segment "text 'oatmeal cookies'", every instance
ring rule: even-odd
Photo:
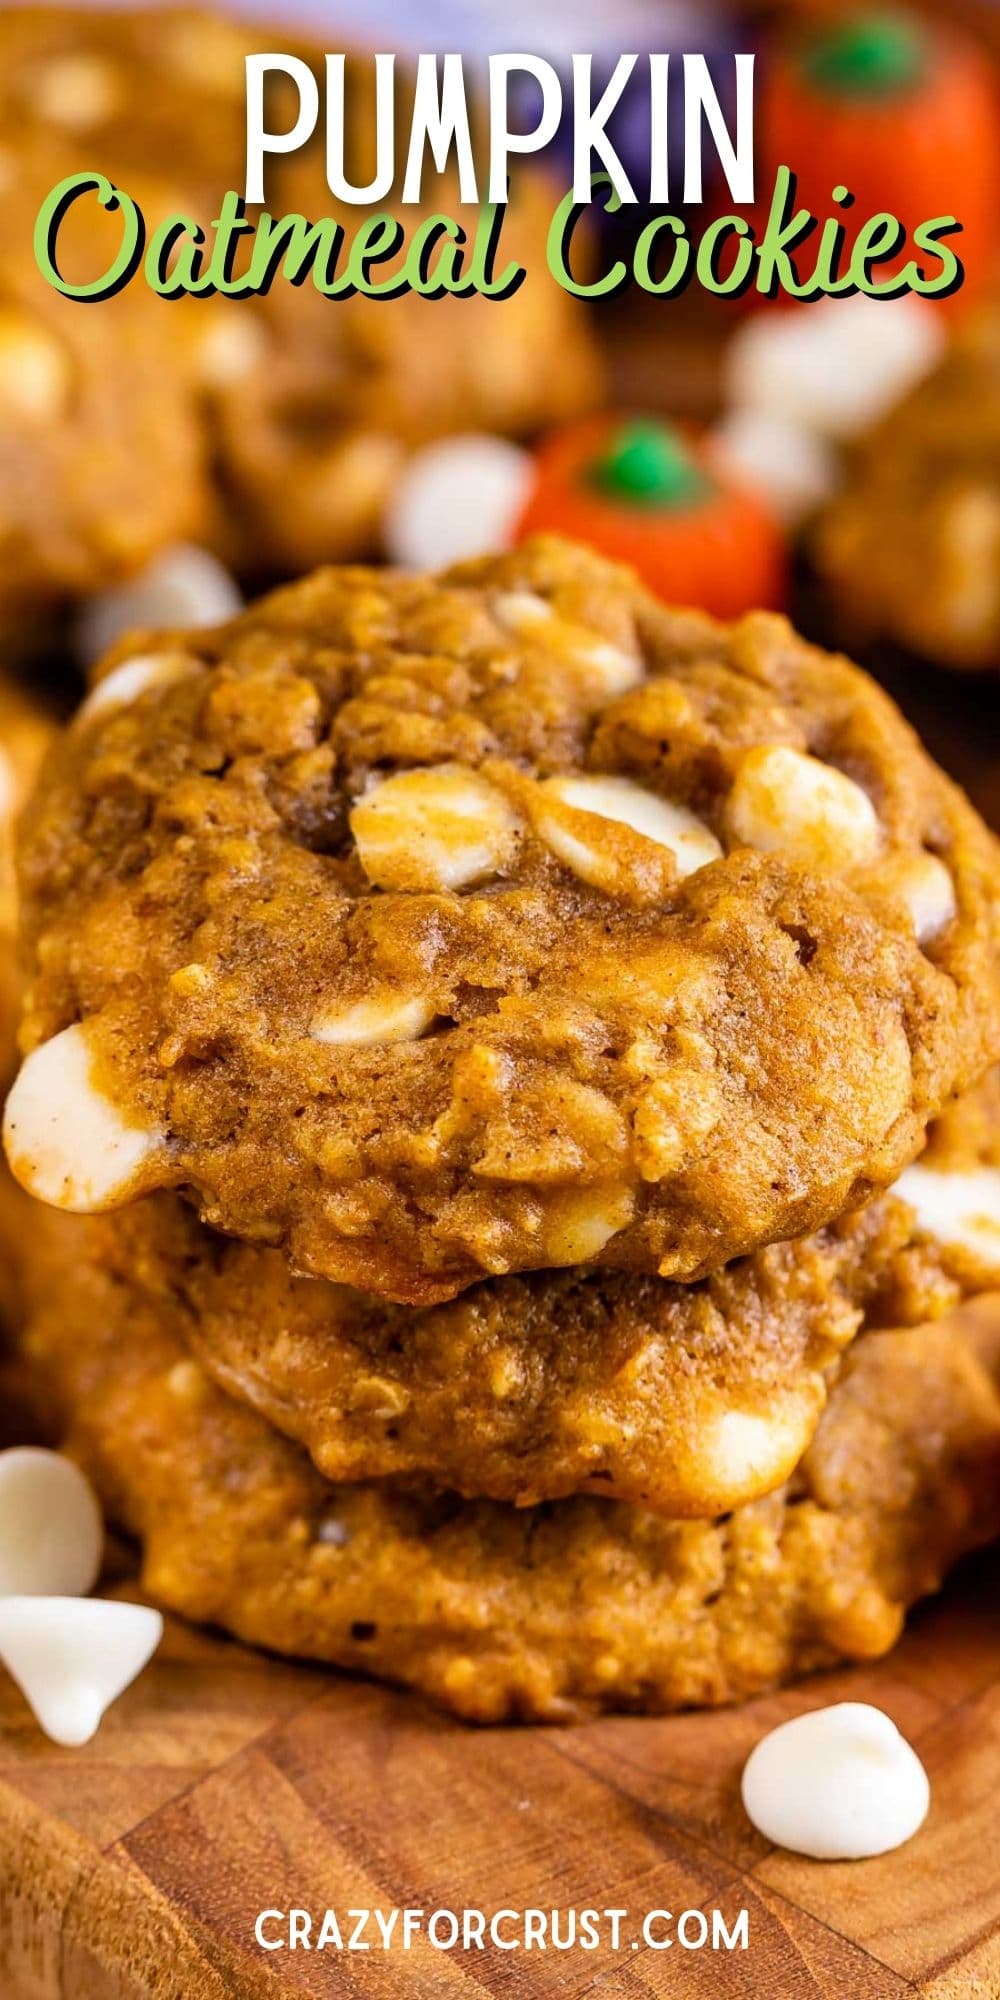
[[[122,647],[106,663],[132,697],[89,704],[52,758],[22,839],[22,882],[31,980],[21,1076],[7,1108],[7,1151],[22,1184],[62,1206],[108,1207],[157,1188],[185,1188],[213,1227],[287,1250],[296,1267],[408,1303],[443,1301],[482,1277],[583,1263],[690,1280],[766,1243],[819,1227],[891,1181],[919,1152],[927,1122],[998,1054],[997,846],[962,796],[934,766],[886,696],[847,662],[807,646],[782,619],[758,614],[730,627],[655,603],[626,572],[568,544],[544,540],[429,580],[356,569],[319,571],[216,630],[141,636],[132,679]],[[82,1176],[72,1133],[78,1124],[116,1140]]]

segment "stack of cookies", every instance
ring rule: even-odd
[[[250,1641],[408,1682],[469,1719],[562,1718],[601,1708],[655,1709],[739,1698],[837,1658],[875,1656],[897,1638],[906,1607],[1000,1525],[1000,1314],[963,1305],[1000,1280],[1000,851],[876,685],[764,614],[729,628],[649,599],[626,572],[546,539],[431,580],[356,569],[318,571],[214,631],[144,634],[112,655],[52,757],[21,832],[26,1057],[6,1109],[6,1152],[21,1188],[3,1200],[20,1343],[112,1515],[142,1543],[145,1587],[164,1605]]]

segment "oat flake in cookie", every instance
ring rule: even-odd
[[[412,1304],[446,1299],[483,1276],[586,1263],[690,1280],[766,1242],[818,1227],[893,1179],[920,1149],[927,1121],[998,1053],[997,846],[882,693],[850,664],[807,647],[783,620],[757,614],[730,628],[652,602],[627,573],[567,544],[546,540],[432,579],[329,569],[274,595],[217,632],[161,635],[108,660],[118,686],[78,717],[49,767],[21,842],[26,939],[33,972],[22,1075],[7,1109],[7,1150],[21,1182],[53,1202],[108,1207],[160,1186],[188,1189],[208,1222],[239,1237],[286,1246],[298,1267]],[[72,1132],[127,1133],[124,1154],[76,1160]],[[67,1143],[39,1125],[37,1104],[47,1102]]]

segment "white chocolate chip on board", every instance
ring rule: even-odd
[[[869,1704],[843,1702],[800,1715],[774,1729],[757,1744],[744,1767],[741,1790],[744,1807],[753,1825],[764,1837],[793,1852],[824,1860],[859,1859],[889,1852],[910,1839],[925,1821],[931,1790],[922,1763],[888,1716]]]
[[[601,695],[609,698],[627,692],[643,679],[643,660],[582,626],[557,614],[548,600],[531,591],[511,591],[495,597],[493,608],[498,621],[515,636],[547,651],[566,664],[578,666],[594,680]]]
[[[497,873],[512,859],[519,837],[520,823],[504,795],[480,775],[457,765],[443,765],[399,773],[382,781],[356,803],[349,818],[362,868],[372,884],[383,889],[416,892],[456,890]]]
[[[534,460],[521,447],[498,437],[475,433],[441,440],[415,453],[401,470],[393,486],[383,522],[383,540],[388,560],[407,570],[431,572],[508,546],[534,481]]]
[[[52,1451],[31,1447],[18,1447],[0,1453],[0,1597],[84,1596],[94,1587],[101,1567],[104,1539],[101,1511],[88,1479],[72,1461]]]
[[[433,1022],[437,1011],[433,1003],[420,996],[386,994],[359,1001],[351,1005],[319,1014],[313,1020],[310,1031],[315,1040],[332,1045],[357,1046],[375,1046],[417,1040]]]
[[[941,1244],[963,1250],[992,1273],[1000,1274],[1000,1168],[983,1167],[962,1171],[944,1171],[917,1163],[906,1169],[893,1186],[892,1193],[911,1207],[921,1228]]]
[[[198,670],[199,664],[191,655],[180,653],[138,655],[122,662],[96,683],[77,711],[76,721],[88,723],[96,716],[108,713],[114,709],[127,707],[151,689],[168,685]]]
[[[780,852],[805,867],[840,872],[873,859],[881,844],[880,822],[870,799],[860,786],[834,767],[789,746],[756,746],[742,756],[726,808],[726,824],[733,840],[763,852]]]
[[[71,366],[68,354],[46,327],[17,308],[0,306],[0,409],[14,416],[40,423],[54,422],[61,416],[69,399],[71,380]]]
[[[118,76],[112,65],[98,55],[82,51],[51,58],[33,70],[31,78],[32,109],[44,123],[61,126],[75,133],[84,133],[113,116],[118,109],[121,95]]]
[[[163,552],[127,582],[92,599],[80,613],[75,634],[78,653],[89,664],[132,630],[207,626],[226,622],[240,611],[243,601],[233,577],[212,553],[193,544],[177,544]]]
[[[8,1097],[4,1117],[4,1143],[13,1174],[27,1191],[54,1207],[78,1213],[96,1213],[116,1206],[131,1194],[138,1171],[164,1148],[163,1133],[131,1123],[93,1083],[91,1051],[84,1026],[77,1024],[60,1032],[26,1057]]]
[[[720,858],[723,850],[709,828],[685,807],[664,799],[627,778],[608,776],[557,776],[543,782],[540,790],[578,812],[626,827],[643,838],[669,850],[675,858],[678,876],[682,878]],[[590,880],[594,863],[578,836],[554,820],[543,837],[560,859]]]
[[[122,1602],[60,1596],[34,1597],[19,1595],[0,1600],[0,1658],[17,1684],[47,1736],[64,1747],[78,1747],[92,1740],[105,1712],[148,1663],[163,1636],[162,1614],[148,1607]]]

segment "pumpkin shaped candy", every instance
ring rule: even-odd
[[[666,601],[696,605],[725,618],[751,608],[778,606],[784,594],[785,554],[782,532],[766,500],[727,475],[694,438],[663,421],[603,415],[555,431],[539,448],[536,477],[515,530],[518,541],[541,531],[559,532],[635,569],[646,586]]]
[[[882,211],[899,218],[908,236],[898,255],[879,262],[874,274],[880,284],[913,256],[914,226],[941,216],[955,216],[963,228],[951,241],[965,268],[964,297],[987,282],[1000,242],[996,189],[1000,178],[1000,116],[995,75],[985,52],[946,25],[900,10],[846,8],[791,33],[772,55],[758,101],[757,138],[761,185],[766,187],[781,164],[796,172],[798,202],[818,217],[830,214],[833,189],[846,186],[855,201],[844,212],[848,254],[855,229]]]

